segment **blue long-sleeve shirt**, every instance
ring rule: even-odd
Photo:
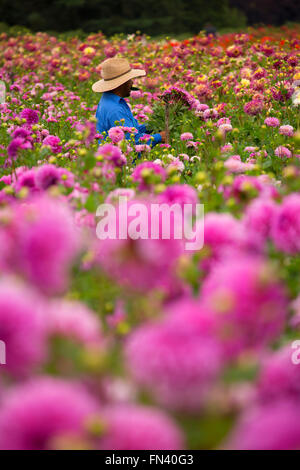
[[[109,129],[116,126],[134,127],[138,131],[135,135],[135,143],[137,144],[144,143],[139,140],[144,135],[148,133],[145,125],[140,125],[133,115],[128,105],[124,99],[110,91],[103,93],[98,105],[96,113],[97,123],[96,127],[98,132],[101,133],[106,132],[107,135]],[[161,135],[158,133],[152,135],[153,139],[148,139],[147,144],[152,146],[152,147],[161,142]],[[130,133],[126,133],[126,139],[130,139]],[[125,122],[120,122],[122,118]],[[102,143],[100,139],[98,143]]]

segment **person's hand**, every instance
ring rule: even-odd
[[[166,141],[166,132],[165,131],[161,131],[160,133],[162,141],[162,143],[165,143]]]

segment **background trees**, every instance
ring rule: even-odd
[[[196,33],[208,22],[214,24],[217,28],[236,27],[243,27],[246,23],[251,24],[261,22],[269,24],[281,24],[287,21],[296,21],[299,16],[298,0],[283,0],[279,2],[272,0],[252,0],[248,3],[243,0],[183,0],[72,0],[55,0],[48,2],[41,0],[0,0],[0,15],[1,21],[10,25],[23,25],[33,30],[64,31],[80,29],[87,32],[96,32],[100,30],[109,35],[122,32],[127,33],[132,33],[138,30],[152,35],[165,34]]]

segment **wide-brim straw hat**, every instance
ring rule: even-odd
[[[110,58],[101,63],[101,73],[102,79],[96,82],[92,86],[92,90],[95,92],[103,92],[112,90],[118,87],[129,80],[135,78],[141,77],[146,75],[146,71],[139,69],[132,69],[127,59],[121,58]]]

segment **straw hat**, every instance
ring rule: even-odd
[[[130,65],[127,59],[121,58],[110,58],[101,63],[101,73],[102,79],[96,82],[92,86],[92,90],[95,92],[103,92],[112,90],[116,88],[131,79],[147,75],[144,70],[136,69],[131,69]]]

